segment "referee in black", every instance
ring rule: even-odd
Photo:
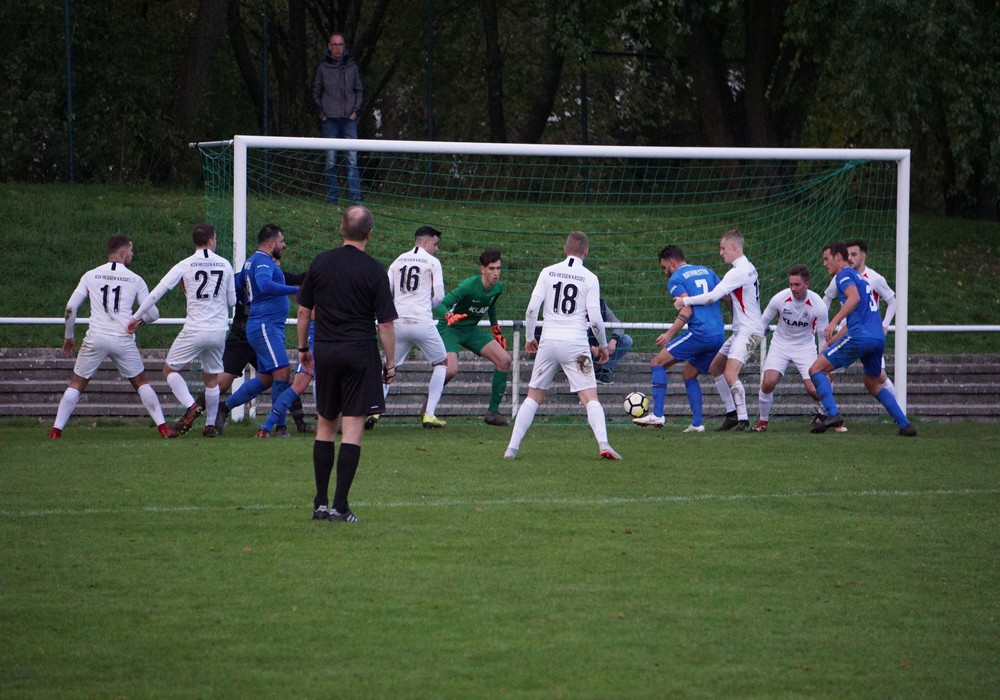
[[[307,372],[315,367],[315,392],[318,420],[313,456],[316,486],[313,519],[354,523],[359,519],[349,510],[348,495],[359,464],[364,423],[369,415],[384,412],[383,383],[391,384],[395,375],[395,343],[393,322],[397,317],[385,266],[364,252],[373,230],[373,216],[367,208],[359,205],[347,208],[343,213],[340,232],[344,240],[343,246],[322,252],[313,259],[298,292],[298,341],[299,361]],[[328,509],[328,490],[335,457],[335,438],[339,428],[342,435],[339,457],[336,461],[336,485],[332,505]],[[315,310],[314,358],[308,347],[309,321]],[[386,357],[382,365],[375,328]]]

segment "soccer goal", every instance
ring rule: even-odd
[[[341,202],[328,204],[324,172],[326,151],[335,145],[342,160],[344,150],[357,150],[364,201],[375,214],[375,232],[368,252],[387,264],[411,244],[414,229],[427,224],[443,231],[440,256],[448,286],[478,272],[478,253],[490,246],[503,251],[501,318],[520,321],[539,269],[561,258],[567,232],[584,230],[592,243],[587,265],[601,277],[603,295],[619,317],[631,326],[636,347],[654,350],[653,340],[675,317],[657,255],[666,244],[681,245],[689,262],[707,265],[724,274],[726,267],[717,254],[720,235],[736,227],[746,236],[746,253],[759,271],[764,302],[787,285],[787,269],[793,264],[806,263],[813,274],[812,288],[822,295],[829,277],[821,264],[821,246],[834,240],[863,239],[869,244],[868,265],[884,274],[897,291],[898,304],[888,352],[895,352],[895,382],[900,405],[906,406],[909,171],[909,150],[831,149],[731,149],[418,142],[239,136],[231,141],[195,144],[203,154],[209,220],[220,230],[220,254],[231,231],[233,262],[240,265],[263,223],[276,222],[287,232],[286,270],[302,270],[318,251],[340,244],[338,226],[347,195],[346,171],[339,169]]]

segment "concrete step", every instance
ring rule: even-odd
[[[1000,420],[1000,354],[986,355],[912,355],[908,367],[909,414],[932,420]],[[0,416],[54,416],[75,361],[63,357],[58,349],[0,349]],[[485,414],[493,365],[464,351],[460,356],[460,373],[446,388],[437,412],[441,417],[474,416]],[[109,361],[103,365],[81,396],[75,416],[141,416],[146,414],[131,384],[121,378]],[[388,416],[418,416],[422,412],[431,370],[419,357],[412,357],[400,368],[387,402]],[[618,365],[613,386],[599,386],[599,397],[610,420],[626,420],[620,401],[633,390],[649,393],[649,354],[635,353]],[[869,416],[885,413],[862,385],[860,366],[835,375],[834,384],[837,400],[846,415]],[[793,368],[777,388],[772,416],[811,416],[815,404],[804,395],[798,374]],[[147,379],[155,389],[167,416],[181,412],[161,373],[166,349],[143,350]],[[561,374],[557,378],[540,410],[541,415],[585,413]],[[667,415],[686,416],[689,412],[679,367],[668,369]],[[760,365],[754,360],[742,371],[751,415],[757,413],[756,389],[760,374]],[[705,417],[722,414],[722,405],[711,378],[701,377]],[[518,367],[520,382],[518,402],[524,398],[533,361],[522,357]],[[256,402],[259,416],[270,409],[270,396],[266,393]],[[303,397],[308,412],[315,406],[311,387]],[[503,411],[509,412],[514,381],[510,381]],[[888,358],[888,373],[893,374],[892,358]]]

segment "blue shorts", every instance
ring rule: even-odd
[[[884,338],[854,338],[848,334],[821,353],[835,369],[847,367],[860,359],[863,366],[863,373],[868,376],[877,377],[882,374],[882,362],[885,343]]]
[[[314,335],[315,331],[314,324],[311,320],[308,337],[308,345],[310,352],[314,354]],[[299,373],[305,371],[301,363],[297,364],[296,372]],[[313,367],[313,371],[309,375],[315,377],[315,361]]]
[[[285,344],[285,323],[267,323],[256,321],[249,321],[246,330],[247,339],[257,354],[257,373],[268,374],[290,365]]]
[[[702,373],[707,373],[712,361],[724,343],[724,335],[712,336],[707,338],[695,336],[689,331],[668,344],[665,348],[676,360],[688,362]]]

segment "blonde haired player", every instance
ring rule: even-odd
[[[585,233],[574,231],[568,235],[564,249],[566,259],[541,271],[529,301],[525,320],[526,352],[536,354],[527,396],[517,413],[510,441],[504,455],[504,459],[516,459],[520,445],[540,405],[543,401],[557,369],[561,367],[569,382],[570,389],[575,392],[586,409],[588,422],[598,443],[600,458],[620,461],[621,457],[608,443],[605,414],[597,395],[594,365],[586,332],[591,328],[598,342],[598,363],[605,363],[609,357],[604,323],[600,311],[600,284],[596,275],[584,267],[583,262],[589,252],[589,240]],[[540,341],[535,339],[535,330],[540,309],[544,320]]]

